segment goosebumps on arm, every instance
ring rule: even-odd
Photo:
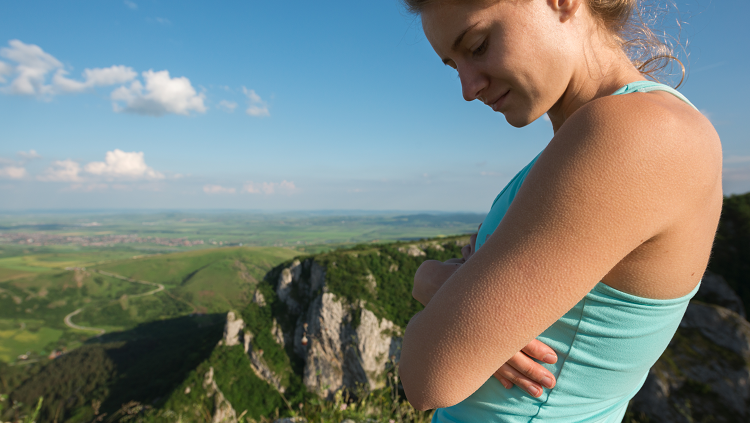
[[[650,103],[639,102],[636,95],[626,99],[604,98],[583,107],[561,128],[531,171],[494,235],[439,289],[423,312],[413,318],[406,330],[401,358],[400,375],[409,401],[419,410],[451,406],[465,399],[480,387],[498,367],[553,323],[572,307],[623,258],[645,241],[659,235],[676,221],[684,198],[711,195],[696,169],[695,152],[684,148],[685,137],[664,119],[664,110]]]

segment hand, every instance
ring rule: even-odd
[[[543,391],[542,387],[553,388],[556,382],[555,377],[546,369],[532,359],[533,358],[537,359],[546,363],[552,364],[557,361],[557,356],[551,348],[545,344],[537,340],[532,340],[529,344],[516,354],[496,371],[493,376],[499,380],[506,389],[511,389],[515,384],[535,398],[542,395]]]
[[[479,233],[471,235],[469,244],[465,245],[461,250],[464,262],[472,256],[476,250],[476,242],[478,234]],[[482,224],[480,224],[477,230],[481,229]]]

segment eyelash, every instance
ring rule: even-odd
[[[481,45],[476,49],[472,51],[472,55],[475,57],[480,56],[485,52],[487,48],[488,41],[486,38]]]

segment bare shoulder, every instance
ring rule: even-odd
[[[691,106],[671,94],[664,92],[652,92],[603,97],[587,104],[573,114],[558,132],[549,147],[553,154],[587,162],[592,160],[605,162],[611,171],[620,172],[624,183],[631,176],[631,182],[643,184],[638,189],[657,191],[669,190],[673,195],[662,197],[682,201],[687,200],[685,196],[698,198],[707,195],[714,195],[717,187],[721,186],[722,155],[719,137],[709,120]]]

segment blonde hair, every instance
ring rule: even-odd
[[[681,85],[685,77],[685,67],[675,54],[670,42],[670,38],[665,35],[658,36],[652,28],[660,15],[664,14],[666,10],[655,5],[656,0],[590,0],[586,0],[590,11],[602,27],[612,35],[614,41],[627,55],[633,64],[645,77],[660,82],[660,77],[668,77],[672,74],[667,71],[675,62],[681,66],[682,78],[675,88]],[[415,14],[420,14],[428,4],[447,0],[402,0],[407,10]]]

